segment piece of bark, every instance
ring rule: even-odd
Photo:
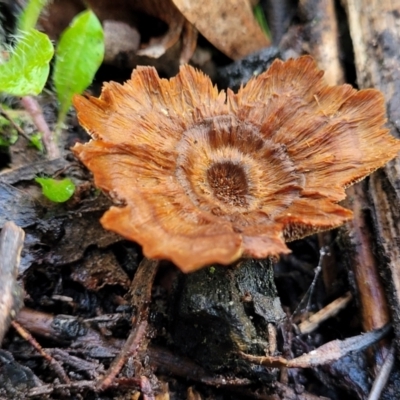
[[[23,293],[16,280],[18,272],[19,261],[24,239],[24,231],[12,222],[6,222],[4,225],[0,235],[0,345],[11,321],[16,315],[23,304]]]
[[[358,85],[362,87],[374,87],[381,90],[385,94],[387,101],[388,125],[393,135],[399,137],[400,119],[400,54],[398,50],[400,46],[400,38],[398,34],[398,27],[400,23],[400,1],[383,0],[379,2],[366,0],[344,0],[344,4],[348,17],[350,33],[353,43]],[[397,347],[400,348],[400,248],[399,244],[400,232],[400,181],[399,177],[400,165],[400,159],[398,157],[371,176],[367,188],[370,199],[369,204],[373,219],[376,237],[378,263],[387,285],[387,293],[392,311]]]

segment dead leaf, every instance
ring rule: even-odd
[[[235,60],[239,59],[270,45],[270,41],[260,27],[254,17],[249,0],[232,0],[228,1],[202,0],[172,0],[176,6],[181,12],[197,29],[206,38],[216,47],[229,57]]]

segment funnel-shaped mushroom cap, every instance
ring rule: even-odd
[[[400,148],[400,141],[393,138],[385,127],[385,106],[382,94],[376,90],[355,90],[350,85],[326,86],[312,58],[306,56],[284,62],[275,60],[270,69],[252,80],[236,94],[219,92],[205,75],[189,66],[183,66],[177,76],[169,80],[159,78],[153,67],[139,67],[133,73],[131,79],[123,85],[112,82],[105,84],[100,98],[76,96],[74,100],[80,122],[93,138],[89,143],[75,145],[74,152],[93,173],[96,185],[111,195],[119,203],[106,212],[101,221],[104,227],[141,244],[146,257],[171,260],[186,273],[213,263],[230,264],[242,256],[260,258],[289,252],[285,242],[338,226],[351,218],[352,212],[336,204],[345,198],[345,188],[366,176],[396,156]]]

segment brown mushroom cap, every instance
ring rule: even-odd
[[[140,67],[133,71],[131,80],[122,85],[113,82],[105,84],[100,98],[76,96],[74,102],[80,122],[93,138],[89,143],[75,145],[74,152],[93,173],[96,185],[124,204],[110,208],[101,220],[103,226],[141,244],[146,257],[172,260],[182,271],[189,272],[213,263],[229,264],[243,256],[261,258],[290,252],[284,242],[338,226],[352,217],[352,213],[336,203],[345,198],[345,188],[366,176],[396,156],[400,148],[400,141],[392,137],[385,127],[385,104],[381,92],[370,89],[358,91],[348,85],[326,86],[312,58],[306,56],[294,60],[274,62],[270,69],[252,80],[236,94],[219,92],[205,75],[189,66],[183,66],[177,76],[168,80],[159,78],[154,67]]]

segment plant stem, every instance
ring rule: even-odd
[[[42,134],[42,139],[48,155],[48,159],[55,159],[61,156],[55,136],[50,130],[47,123],[44,118],[42,110],[40,106],[35,98],[31,96],[25,96],[21,98],[21,103],[31,116],[35,125]]]

